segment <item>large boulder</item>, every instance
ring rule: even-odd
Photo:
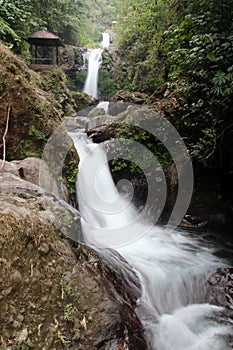
[[[94,106],[98,104],[98,100],[97,100],[93,97],[81,92],[73,92],[72,95],[73,98],[76,106],[76,110],[79,115],[87,115],[88,113],[93,107]]]
[[[130,266],[117,254],[107,251],[100,254],[91,249],[84,246],[80,227],[80,217],[78,212],[61,199],[49,193],[32,182],[37,182],[36,171],[31,175],[26,170],[38,168],[32,165],[32,159],[28,159],[21,162],[1,162],[0,187],[0,301],[1,313],[0,317],[1,337],[0,348],[15,346],[31,349],[82,349],[91,350],[95,347],[103,350],[124,347],[131,349],[147,349],[143,334],[142,326],[135,313],[134,308],[141,293],[138,279]],[[23,180],[21,173],[25,173]]]
[[[45,201],[28,194],[24,199],[22,195],[0,194],[0,225],[1,229],[0,248],[1,254],[0,301],[1,313],[0,317],[1,333],[1,346],[9,345],[26,346],[32,349],[58,349],[69,343],[69,349],[93,349],[94,344],[107,344],[114,341],[120,344],[123,339],[124,331],[124,325],[121,319],[118,303],[110,298],[106,290],[97,283],[83,263],[77,257],[69,242],[64,238],[59,237],[59,232],[52,223],[46,209]]]
[[[158,113],[146,107],[135,105],[125,105],[126,109],[120,113],[114,116],[110,115],[97,116],[90,119],[87,125],[87,132],[90,137],[92,137],[95,142],[101,142],[108,139],[112,137],[120,137],[123,129],[125,131],[127,136],[127,129],[129,133],[135,133],[134,127],[139,127],[139,128],[147,130],[152,133],[161,132],[155,127],[160,126],[162,120],[162,116]]]

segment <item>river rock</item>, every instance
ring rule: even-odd
[[[207,299],[209,303],[225,307],[232,310],[232,318],[233,316],[233,268],[219,268],[216,272],[211,275],[208,280],[208,286]]]
[[[87,131],[88,135],[92,137],[95,142],[101,142],[106,140],[112,137],[118,137],[120,129],[121,128],[126,126],[133,129],[128,130],[132,132],[134,127],[139,127],[151,133],[162,137],[160,128],[162,123],[165,119],[158,113],[152,110],[145,107],[141,107],[136,105],[128,105],[126,109],[122,112],[115,116],[99,116],[91,119],[87,126]]]
[[[128,102],[120,101],[116,101],[118,102],[110,102],[109,105],[109,114],[113,116],[115,116],[123,112],[127,109],[129,105],[132,105],[132,103]]]
[[[92,107],[93,106],[98,104],[98,100],[97,100],[93,97],[81,92],[73,92],[72,95],[73,98],[76,106],[77,113],[82,116],[85,115],[87,115],[90,110]]]
[[[100,115],[105,115],[105,110],[102,108],[94,107],[96,108],[94,108],[89,112],[89,116],[91,117],[102,116]]]

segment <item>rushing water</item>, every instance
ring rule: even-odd
[[[80,167],[77,182],[77,188],[79,207],[82,218],[82,227],[86,242],[97,247],[111,247],[117,250],[133,266],[141,281],[142,289],[142,296],[138,303],[137,312],[145,328],[149,349],[158,350],[228,350],[225,336],[233,331],[229,325],[218,322],[223,308],[204,303],[205,283],[208,274],[224,263],[215,257],[213,248],[181,231],[169,232],[161,227],[149,225],[138,218],[138,213],[133,205],[120,196],[112,179],[105,154],[100,145],[93,144],[83,133],[71,134],[80,157]],[[141,237],[136,233],[141,230]]]
[[[110,37],[109,33],[105,32],[103,33],[102,34],[102,40],[101,45],[103,48],[107,48],[108,49],[110,45]]]
[[[103,247],[110,247],[118,251],[133,267],[141,282],[142,288],[142,296],[138,301],[137,312],[145,329],[149,350],[228,350],[227,335],[232,334],[232,329],[227,320],[222,320],[224,308],[204,303],[207,276],[218,267],[225,266],[224,262],[215,256],[214,249],[205,242],[179,230],[171,232],[161,227],[144,222],[136,208],[128,201],[120,195],[112,179],[105,153],[100,145],[95,144],[87,138],[86,134],[82,131],[70,134],[74,142],[80,157],[79,172],[77,179],[77,197],[82,218],[82,230],[87,243],[101,249]],[[88,75],[83,91],[97,98],[97,82],[102,50],[98,49],[91,51],[89,58]],[[107,112],[108,104],[106,102],[98,106]],[[103,36],[102,46],[105,47],[106,38]]]
[[[88,61],[88,73],[86,81],[84,87],[83,92],[87,93],[87,94],[96,98],[98,98],[98,74],[99,68],[102,62],[102,49],[92,49],[86,57]]]

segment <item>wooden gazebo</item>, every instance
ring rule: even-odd
[[[59,56],[58,47],[60,46],[64,46],[64,45],[59,37],[45,29],[43,29],[43,30],[32,33],[28,38],[28,42],[29,42],[31,46],[30,50],[31,54],[31,63],[34,65],[58,65],[59,63]]]

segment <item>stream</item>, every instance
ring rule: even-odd
[[[126,259],[133,268],[140,280],[142,288],[142,295],[137,304],[136,312],[144,327],[148,348],[152,350],[226,350],[231,348],[228,342],[228,336],[232,334],[232,323],[225,315],[223,307],[212,305],[205,302],[207,278],[218,268],[227,266],[228,262],[216,255],[217,248],[202,237],[180,229],[170,231],[160,226],[153,225],[142,219],[133,204],[119,193],[112,178],[105,152],[101,145],[93,143],[86,135],[82,128],[78,131],[69,133],[73,140],[80,157],[79,172],[76,185],[82,229],[86,243],[98,250],[106,247],[114,249]],[[88,77],[84,89],[88,94],[97,97],[98,70],[101,63],[101,49],[95,49],[90,53],[89,60]]]

